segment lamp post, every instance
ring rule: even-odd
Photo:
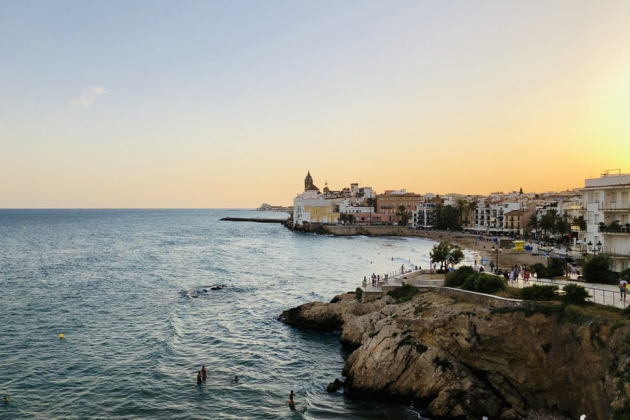
[[[590,240],[587,245],[588,245],[588,249],[593,252],[594,255],[598,255],[596,254],[601,251],[602,245],[601,241],[598,241],[598,242],[594,247],[593,244]]]
[[[502,249],[500,246],[497,248],[494,246],[492,246],[492,252],[496,254],[496,269],[498,272],[499,268],[499,255],[502,251]]]

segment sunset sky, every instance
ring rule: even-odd
[[[404,188],[413,192],[485,194],[495,191],[545,191],[581,187],[585,179],[613,168],[630,174],[630,1],[274,1],[4,1],[0,2],[0,208],[252,208],[264,203],[287,206],[302,189],[309,169],[317,186],[340,190],[354,181],[381,191]]]

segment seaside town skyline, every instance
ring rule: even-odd
[[[585,178],[598,177],[603,169],[630,168],[630,25],[630,3],[619,0],[600,4],[585,2],[384,2],[380,1],[247,3],[190,1],[183,4],[171,1],[110,3],[70,0],[59,3],[6,1],[0,5],[0,128],[0,208],[255,208],[264,202],[289,205],[307,168],[337,187],[354,181],[381,191],[394,187],[418,192],[479,194],[523,188],[527,192],[559,191],[580,186]]]

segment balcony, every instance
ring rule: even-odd
[[[630,211],[630,201],[624,201],[620,202],[599,202],[599,210],[607,212],[615,212]]]
[[[609,256],[613,257],[630,258],[630,248],[608,248],[604,247],[600,252],[600,254],[608,255]]]
[[[622,226],[612,227],[611,226],[605,227],[600,226],[599,228],[599,232],[606,234],[621,235],[630,235],[630,227],[626,226]]]

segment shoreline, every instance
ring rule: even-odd
[[[489,271],[489,265],[492,260],[496,268],[506,269],[518,265],[525,264],[529,266],[535,263],[541,263],[546,264],[546,258],[542,256],[535,256],[527,252],[514,252],[505,248],[498,256],[492,250],[493,243],[491,237],[487,237],[459,232],[451,232],[432,230],[420,230],[397,226],[388,226],[368,225],[364,226],[312,225],[311,232],[319,234],[330,234],[334,236],[392,236],[429,239],[438,242],[445,240],[461,247],[463,251],[467,251],[475,256],[479,263],[486,258],[485,271]]]

